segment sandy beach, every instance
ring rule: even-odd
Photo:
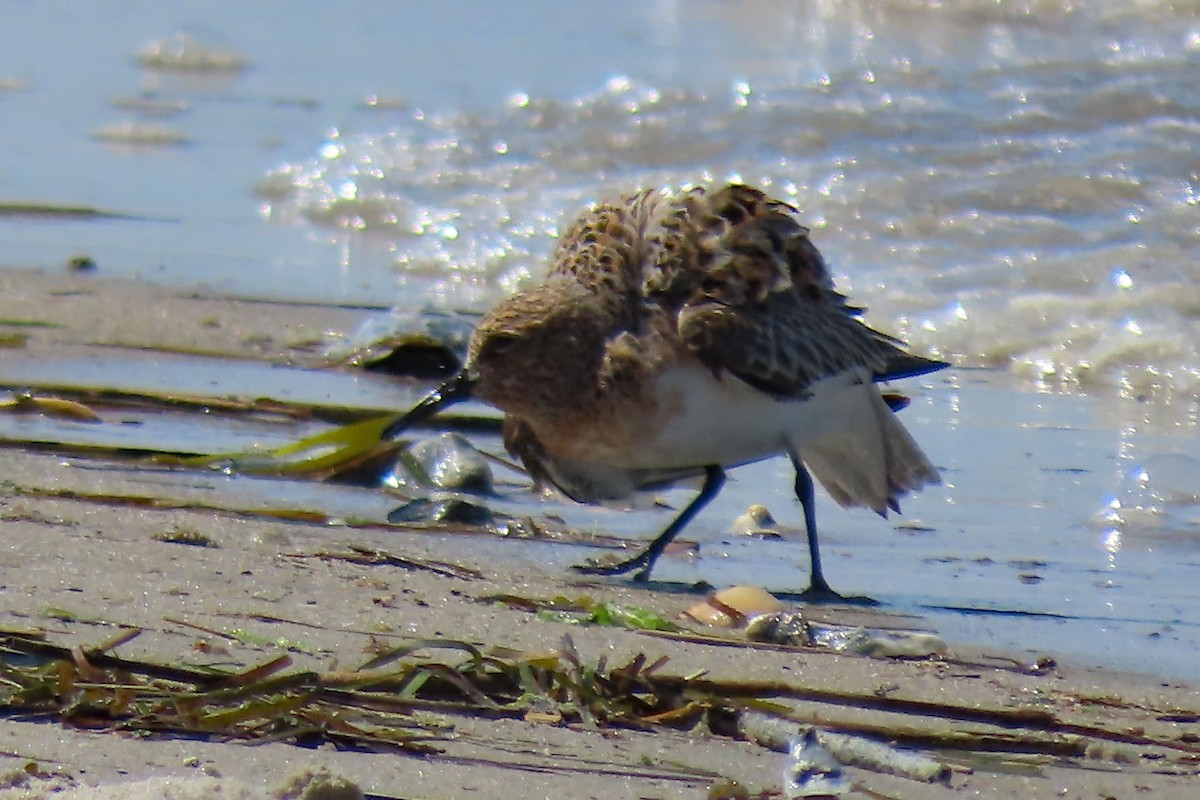
[[[623,664],[642,654],[665,674],[771,684],[793,718],[832,731],[874,731],[873,739],[935,742],[948,732],[967,733],[981,744],[975,751],[918,748],[950,767],[949,780],[933,783],[847,766],[851,798],[1008,797],[1192,797],[1200,769],[1200,690],[1150,676],[1053,666],[1037,674],[997,653],[951,641],[949,656],[907,661],[744,642],[736,632],[689,627],[695,635],[667,635],[608,627],[568,625],[481,597],[580,597],[646,608],[672,620],[700,597],[585,579],[537,564],[530,542],[277,519],[186,502],[203,489],[164,480],[154,504],[132,505],[115,499],[147,496],[147,486],[104,459],[8,441],[0,470],[2,629],[30,633],[83,654],[127,625],[143,632],[114,652],[125,659],[245,669],[286,653],[292,669],[331,675],[363,662],[384,643],[444,639],[527,652],[559,652],[568,633],[582,663]],[[424,755],[274,742],[254,745],[203,738],[79,729],[50,716],[7,715],[0,723],[3,798],[200,797],[316,797],[452,798],[563,797],[698,797],[732,779],[754,796],[780,788],[786,756],[699,722],[689,727],[614,728],[546,717],[463,713],[443,719],[455,732]],[[91,275],[0,271],[0,333],[20,332],[22,341],[4,352],[37,359],[104,358],[155,347],[161,359],[186,361],[185,351],[245,361],[315,363],[311,341],[323,331],[352,329],[367,311],[238,301]],[[463,569],[450,572],[330,557],[356,547],[384,551],[414,564],[443,563]],[[879,625],[883,613],[827,607],[811,611],[814,620]],[[323,768],[348,783],[294,782],[296,774]],[[191,547],[162,535],[173,530],[202,535],[212,546]],[[432,648],[413,657],[442,657]]]
[[[1200,306],[1195,302],[1199,37],[1194,8],[1172,2],[729,2],[570,4],[548,2],[203,4],[99,0],[85,4],[5,3],[0,73],[0,423],[0,800],[580,798],[780,798],[801,772],[851,799],[1200,797],[1200,621],[1195,588],[1200,562]],[[786,458],[741,466],[645,585],[583,577],[568,568],[596,554],[628,555],[695,494],[684,485],[627,510],[580,505],[531,492],[527,476],[504,466],[494,413],[465,403],[457,430],[491,458],[496,492],[478,498],[488,522],[428,523],[417,488],[256,474],[179,461],[186,456],[265,451],[406,408],[432,385],[332,363],[326,346],[414,319],[469,320],[541,276],[571,217],[605,196],[654,185],[752,184],[796,206],[843,290],[874,327],[954,367],[896,384],[912,401],[901,417],[942,477],[885,520],[817,496],[825,568],[835,589],[880,598],[880,608],[796,605],[810,563]],[[908,660],[748,639],[743,630],[680,621],[713,587],[759,585],[783,597],[795,631],[911,629],[944,640],[946,652]],[[770,509],[780,537],[732,535],[729,524],[755,503]],[[671,631],[597,624],[615,616],[678,623]],[[809,730],[816,742],[800,761],[786,751]],[[387,522],[416,495],[416,523]]]

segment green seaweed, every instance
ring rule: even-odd
[[[551,599],[531,598],[508,594],[498,594],[479,598],[479,602],[492,603],[535,613],[541,619],[571,624],[626,628],[636,630],[675,632],[683,631],[681,627],[652,611],[635,606],[597,601],[585,596],[573,599],[560,596]]]
[[[378,457],[384,452],[396,452],[403,446],[400,442],[383,440],[382,436],[387,427],[401,416],[392,414],[337,427],[271,450],[228,453],[177,459],[177,463],[191,467],[215,468],[246,474],[281,476],[328,476],[357,465],[366,459]]]

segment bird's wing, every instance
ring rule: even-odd
[[[727,372],[762,391],[781,396],[805,396],[814,382],[853,370],[865,370],[876,382],[924,374],[945,367],[945,363],[906,353],[888,338],[834,307],[798,297],[795,293],[777,293],[761,304],[748,302],[733,307],[714,300],[687,304],[680,312],[677,324],[679,336],[698,359],[717,374]]]
[[[876,381],[912,376],[943,368],[946,363],[908,354],[896,339],[871,329],[857,318],[862,309],[847,304],[845,297],[834,290],[829,272],[792,207],[745,186],[731,186],[710,195],[698,189],[671,200],[662,212],[654,237],[643,290],[645,298],[665,312],[685,346],[718,375],[727,372],[764,391],[781,396],[803,397],[814,382],[853,369],[865,369]]]

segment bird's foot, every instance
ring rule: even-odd
[[[796,596],[800,601],[810,604],[833,604],[867,606],[875,606],[880,605],[879,601],[867,596],[857,595],[843,595],[832,589],[822,576],[818,575],[813,577],[808,588]]]

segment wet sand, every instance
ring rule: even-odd
[[[1035,711],[1053,723],[1029,734],[1082,737],[1086,756],[1030,754],[988,757],[930,751],[954,767],[948,787],[850,767],[855,796],[899,798],[981,797],[1193,797],[1200,770],[1200,690],[1146,675],[1058,667],[1041,676],[1003,668],[996,655],[950,642],[953,659],[897,662],[804,649],[708,643],[611,628],[570,626],[477,600],[500,592],[532,597],[579,596],[637,605],[674,619],[696,597],[587,580],[536,563],[537,549],[526,542],[276,521],[203,509],[129,508],[96,500],[131,490],[127,474],[100,461],[11,445],[0,462],[1,628],[44,630],[56,644],[94,646],[114,633],[102,620],[141,627],[145,633],[119,649],[126,658],[249,666],[279,655],[279,648],[232,643],[192,628],[231,629],[303,644],[292,656],[295,668],[329,671],[362,662],[375,641],[454,639],[535,651],[555,650],[569,632],[583,661],[622,664],[638,654],[670,659],[664,670],[684,676],[704,671],[714,679],[778,681],[800,689],[981,709]],[[41,797],[68,786],[81,798],[108,796],[86,787],[170,776],[176,788],[155,782],[121,794],[148,797],[181,796],[180,780],[199,797],[219,783],[228,797],[278,787],[299,769],[325,767],[380,797],[431,798],[528,796],[585,797],[698,797],[723,776],[756,792],[779,787],[785,758],[758,745],[697,730],[632,731],[466,715],[453,718],[458,737],[438,744],[443,753],[424,757],[300,748],[283,742],[259,746],[76,730],[51,721],[0,720],[0,768],[18,775],[31,760],[48,776],[1,781],[0,798]],[[138,347],[157,347],[287,363],[314,363],[313,341],[323,330],[352,330],[366,310],[241,302],[88,275],[0,271],[0,320],[44,320],[60,327],[3,327],[29,335],[19,353],[50,360]],[[796,715],[836,728],[867,724],[919,731],[969,730],[981,736],[1013,731],[990,723],[791,699]],[[311,557],[354,544],[479,570],[475,580]],[[217,547],[191,547],[155,538],[166,531],[186,529],[207,536]],[[840,622],[873,619],[860,611],[827,608],[814,613]],[[76,492],[74,496],[48,497],[48,490]]]

